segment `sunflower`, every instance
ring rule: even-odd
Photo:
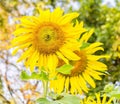
[[[30,67],[31,71],[33,71],[35,66],[38,66],[39,68],[44,67],[49,70],[54,70],[58,64],[59,59],[62,59],[65,63],[69,64],[69,61],[67,60],[78,60],[81,58],[72,51],[77,50],[78,50],[76,39],[79,38],[80,34],[86,31],[83,27],[83,23],[78,23],[77,21],[75,26],[72,22],[72,20],[80,15],[77,13],[76,12],[63,15],[63,10],[59,9],[61,8],[57,8],[52,12],[49,11],[51,10],[44,10],[46,11],[40,10],[39,9],[40,15],[38,16],[25,16],[20,18],[20,24],[17,25],[17,29],[16,30],[13,34],[16,36],[12,41],[12,46],[16,48],[13,53],[14,55],[19,49],[23,49],[25,50],[24,52],[18,60],[18,62],[24,60],[25,60],[25,63],[26,67]]]
[[[86,97],[83,101],[82,99],[80,104],[111,104],[111,103],[113,99],[114,98],[110,98],[109,101],[106,101],[106,97],[107,99],[106,94],[104,94],[102,100],[100,97],[100,93],[96,93],[95,96],[96,96],[96,100],[93,100],[95,99],[91,97],[91,96],[86,99]]]
[[[70,61],[70,65],[71,64],[74,66],[71,71],[70,74],[64,74],[56,71],[55,73],[50,76],[56,76],[56,79],[50,81],[50,87],[52,91],[53,89],[56,93],[60,93],[64,91],[73,94],[77,94],[75,93],[83,94],[81,93],[86,92],[86,94],[89,90],[89,88],[90,86],[94,88],[96,87],[96,85],[94,81],[94,79],[97,80],[102,80],[102,77],[101,79],[100,75],[104,75],[104,73],[107,69],[107,66],[103,63],[98,60],[102,58],[106,58],[109,56],[101,55],[94,55],[95,52],[101,50],[103,50],[102,46],[101,48],[102,43],[98,42],[93,43],[88,45],[84,45],[84,49],[82,43],[87,44],[87,41],[93,32],[93,30],[91,30],[91,31],[82,36],[79,42],[80,44],[79,46],[81,47],[79,51],[75,51],[75,52],[80,58],[80,60],[74,61]],[[64,64],[65,64],[61,59],[60,66]]]

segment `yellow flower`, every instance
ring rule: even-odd
[[[25,64],[27,68],[29,65],[32,72],[33,70],[36,65],[40,68],[44,66],[46,68],[49,70],[54,70],[58,64],[58,60],[59,58],[63,60],[68,64],[70,62],[67,60],[78,60],[81,58],[80,57],[76,55],[73,51],[78,49],[76,39],[79,38],[80,34],[86,31],[83,27],[83,23],[78,23],[78,21],[74,27],[72,21],[72,20],[80,15],[77,13],[76,12],[63,15],[63,10],[59,9],[61,8],[57,8],[52,12],[48,11],[50,10],[44,10],[46,11],[38,10],[40,11],[40,15],[38,17],[36,16],[25,16],[21,18],[20,19],[20,24],[17,25],[17,28],[14,34],[16,37],[12,42],[12,46],[16,48],[13,53],[14,54],[20,49],[25,49],[25,51],[19,59],[18,62],[22,60],[25,60]]]
[[[90,44],[91,45],[85,47],[84,49],[80,49],[79,51],[75,51],[75,52],[80,58],[80,60],[74,61],[70,61],[70,65],[71,63],[74,67],[71,71],[71,73],[69,74],[64,74],[59,72],[55,72],[52,76],[56,76],[56,80],[51,80],[50,83],[50,88],[55,91],[55,92],[60,93],[63,91],[72,93],[73,94],[79,93],[82,94],[83,92],[83,91],[87,93],[89,89],[88,85],[92,86],[94,89],[96,86],[96,85],[93,79],[100,80],[102,80],[103,79],[99,76],[104,74],[103,72],[107,70],[107,66],[101,62],[98,61],[99,59],[108,57],[109,56],[99,55],[94,55],[95,52],[101,50],[103,50],[102,46],[101,48],[102,43],[98,42],[97,42]],[[92,30],[88,33],[84,34],[80,40],[80,46],[84,41],[84,43],[87,42],[87,41],[93,32],[93,30]],[[61,60],[60,66],[64,64],[63,60],[62,62]]]
[[[80,104],[111,104],[111,103],[113,99],[114,98],[110,98],[109,101],[106,101],[106,97],[107,99],[106,94],[104,94],[102,100],[100,97],[100,93],[96,93],[95,96],[96,94],[96,100],[94,100],[91,96],[86,99],[86,97],[83,101],[82,99]]]

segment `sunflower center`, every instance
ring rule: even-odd
[[[73,62],[70,63],[74,66],[74,67],[72,71],[71,72],[70,76],[76,76],[80,74],[86,69],[87,65],[87,58],[84,51],[78,51],[80,52],[76,51],[75,53],[79,56],[80,56],[81,59],[77,61]]]
[[[37,42],[39,50],[39,51],[44,54],[49,54],[54,53],[58,50],[59,50],[60,47],[64,44],[65,40],[64,34],[60,27],[58,25],[51,23],[45,23],[41,25],[36,33],[37,33],[37,37],[38,43]]]
[[[45,41],[50,41],[51,39],[51,38],[50,34],[46,34],[45,39]]]

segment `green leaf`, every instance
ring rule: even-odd
[[[54,100],[50,100],[49,102],[49,100],[45,98],[41,98],[37,99],[36,103],[39,104],[80,104],[80,98],[76,97],[78,96],[67,94],[62,94],[65,96],[61,98],[61,99],[53,101]]]
[[[113,91],[109,94],[111,94],[111,97],[115,97],[116,99],[120,99],[120,90],[119,92]]]
[[[114,88],[114,90],[110,92],[109,93],[111,97],[115,97],[116,99],[120,99],[120,87],[116,86],[118,87]]]
[[[113,83],[112,85],[111,83],[107,85],[106,85],[104,89],[104,93],[105,91],[109,97],[115,97],[116,99],[120,99],[120,87],[119,86],[115,87]]]
[[[55,101],[49,101],[48,99],[44,98],[40,98],[38,99],[37,99],[36,103],[39,104],[61,104]]]
[[[79,48],[82,49],[83,49],[89,46],[91,44],[89,43],[83,42],[81,47]]]
[[[30,76],[24,71],[22,71],[20,76],[22,80],[26,80],[30,78]]]
[[[36,103],[39,104],[50,104],[50,100],[49,102],[46,98],[41,98],[37,99]]]
[[[73,66],[69,64],[66,64],[58,68],[57,69],[58,72],[64,74],[70,74],[72,69],[73,69]]]
[[[36,79],[39,80],[48,80],[48,77],[46,73],[42,71],[41,72],[41,73],[32,72],[30,76],[26,71],[22,71],[20,76],[22,80]]]
[[[110,83],[108,84],[104,87],[104,91],[106,92],[110,92],[114,89],[114,85]]]
[[[63,104],[80,104],[80,100],[77,96],[73,95],[65,94],[64,97],[59,100],[60,103]]]

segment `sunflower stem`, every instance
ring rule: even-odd
[[[47,97],[48,87],[48,81],[43,81],[43,88],[44,92],[43,93],[43,97],[46,98]]]

